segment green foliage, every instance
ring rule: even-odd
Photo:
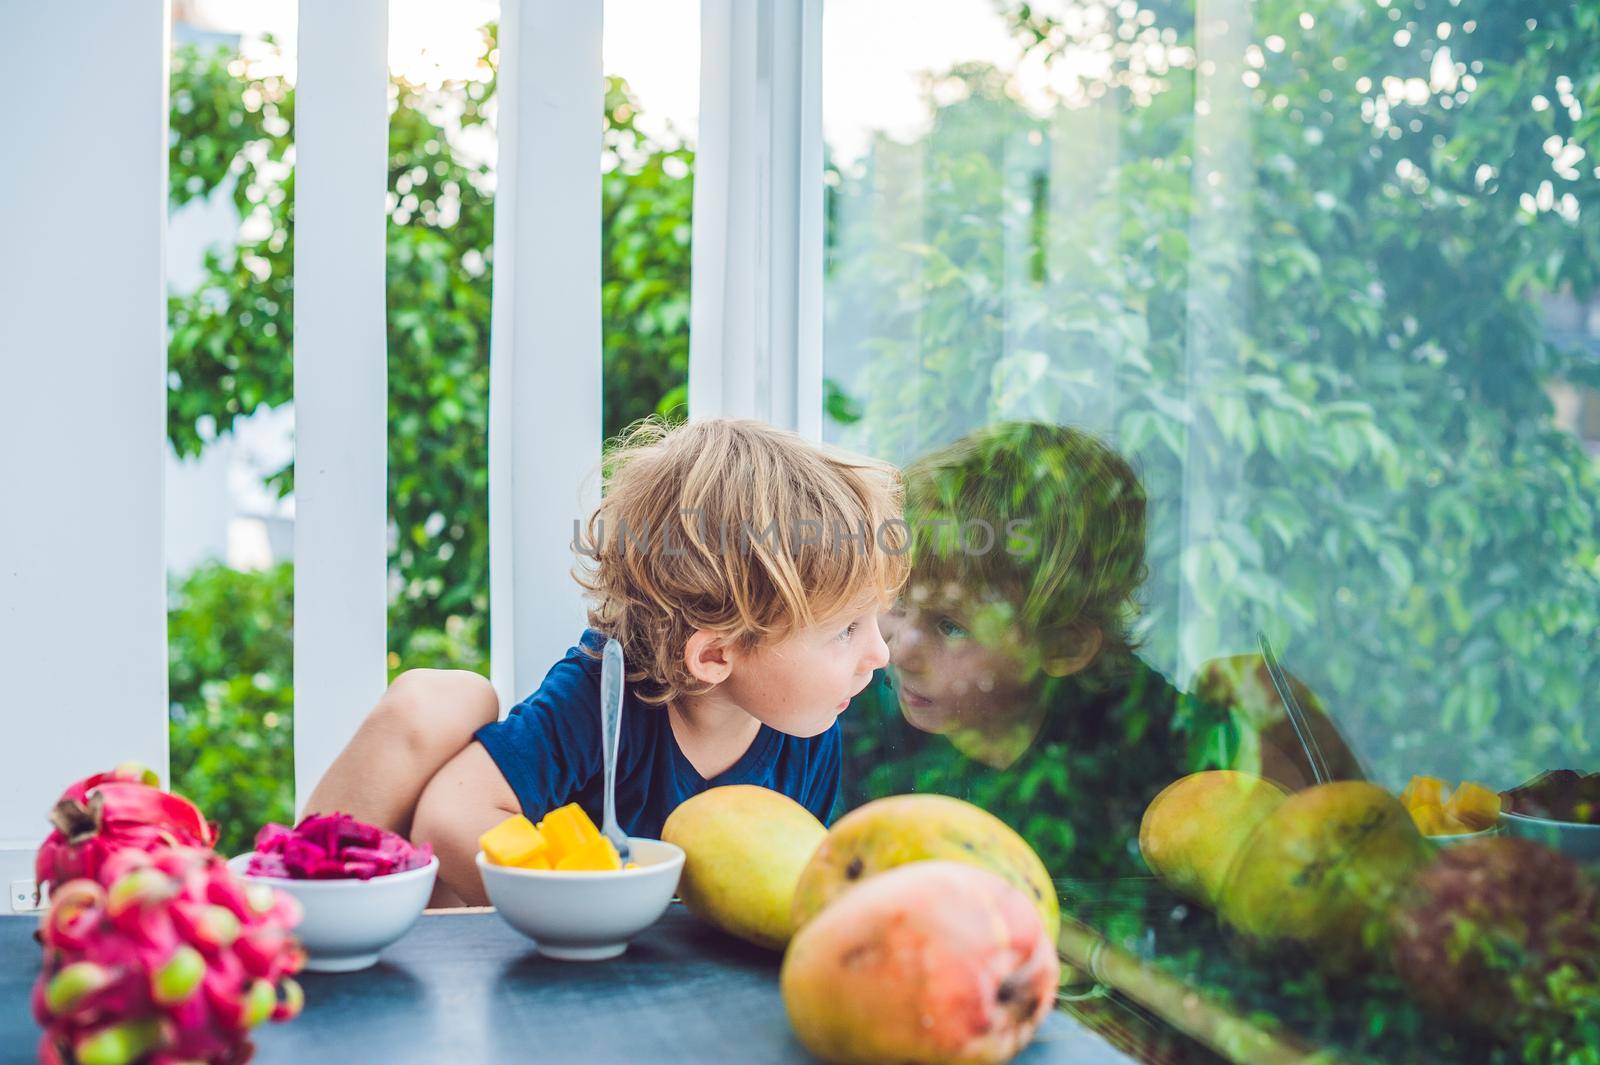
[[[389,134],[389,216],[387,254],[390,514],[397,536],[388,562],[396,589],[389,616],[390,674],[418,666],[488,669],[487,395],[493,226],[491,170],[471,148],[494,98],[491,26],[478,78],[430,91],[397,80]],[[179,454],[191,457],[249,413],[293,401],[293,87],[280,77],[251,67],[232,51],[189,48],[172,58],[170,204],[227,195],[245,222],[236,245],[209,252],[198,287],[169,296],[169,438]],[[172,758],[177,785],[224,825],[226,845],[237,850],[261,821],[292,816],[290,568],[257,575],[205,569],[192,576],[172,616],[173,674]],[[607,81],[602,240],[606,434],[652,412],[680,419],[686,390],[692,150],[658,142],[638,127],[639,107],[620,78]],[[293,491],[292,464],[267,479],[283,495]]]
[[[168,632],[171,720],[171,788],[195,801],[220,830],[219,851],[230,856],[249,849],[256,830],[267,821],[287,822],[294,816],[291,666],[293,567],[285,563],[261,572],[240,572],[209,562],[175,583],[169,595]]]
[[[677,422],[686,417],[687,392],[693,151],[684,146],[658,143],[637,127],[638,109],[621,78],[607,78],[606,172],[602,182],[602,305],[604,348],[603,420],[608,439],[636,421],[654,414]]]
[[[1101,81],[1084,80],[1043,119],[1020,106],[1008,75],[987,67],[961,67],[940,80],[931,132],[909,145],[880,137],[862,163],[845,167],[830,212],[828,366],[861,412],[832,436],[903,463],[1000,417],[1063,422],[1101,431],[1140,468],[1151,505],[1143,635],[1150,660],[1182,683],[1210,656],[1252,650],[1263,628],[1344,725],[1383,781],[1399,785],[1415,771],[1508,785],[1539,770],[1595,756],[1590,694],[1600,680],[1593,634],[1600,628],[1600,476],[1577,440],[1551,422],[1550,383],[1595,380],[1593,357],[1553,345],[1542,331],[1536,295],[1568,283],[1581,298],[1593,289],[1594,226],[1523,205],[1550,174],[1549,136],[1593,137],[1594,124],[1529,108],[1536,91],[1558,102],[1563,71],[1590,115],[1591,4],[1549,19],[1544,4],[1367,4],[1266,0],[1253,6],[1249,39],[1207,45],[1220,64],[1198,119],[1194,53],[1153,74],[1132,64],[1146,37],[1196,47],[1185,4],[1111,20],[1115,40],[1136,39]],[[1002,4],[1033,64],[1072,70],[1073,29],[1023,4]],[[1446,38],[1455,61],[1478,73],[1475,91],[1397,103],[1385,96],[1384,78],[1425,79]],[[1597,184],[1585,170],[1571,183],[1586,211]]]
[[[493,226],[491,169],[469,146],[491,107],[496,85],[488,62],[495,42],[489,29],[479,78],[429,91],[397,80],[389,137],[390,209],[387,248],[390,514],[398,535],[389,562],[398,590],[390,611],[391,672],[417,665],[487,669],[487,393]],[[293,89],[279,77],[255,72],[230,52],[185,48],[173,58],[171,182],[173,206],[224,190],[249,222],[237,245],[208,255],[202,284],[169,300],[169,435],[179,454],[192,455],[241,416],[292,401]],[[605,432],[610,435],[651,412],[681,418],[687,371],[689,236],[693,154],[683,145],[660,143],[638,128],[638,105],[620,79],[611,78],[606,93],[602,308],[605,343]],[[290,465],[268,479],[281,494],[293,491]]]
[[[286,401],[292,382],[289,350],[292,318],[292,90],[276,75],[249,76],[239,56],[222,50],[205,53],[188,46],[174,54],[170,85],[169,205],[173,208],[216,195],[228,195],[242,219],[248,219],[259,235],[229,248],[209,250],[204,261],[205,279],[193,293],[170,293],[168,300],[168,438],[179,456],[197,456],[207,441],[230,430],[237,418]]]

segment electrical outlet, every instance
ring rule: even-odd
[[[36,882],[30,878],[10,881],[10,906],[13,913],[27,913],[40,911],[48,906],[48,888],[42,893],[42,897],[36,898]]]

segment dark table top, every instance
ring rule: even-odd
[[[308,1004],[300,1017],[286,1024],[265,1026],[257,1032],[257,1061],[266,1065],[284,1062],[423,1062],[580,1061],[591,1063],[694,1062],[783,1063],[812,1061],[790,1032],[778,988],[779,955],[732,940],[698,923],[676,903],[618,959],[593,963],[548,961],[494,913],[428,914],[367,971],[350,974],[301,974]],[[0,1062],[31,1062],[39,1033],[27,1006],[39,959],[32,918],[0,918]],[[1120,1065],[1130,1060],[1059,1011],[1047,1020],[1033,1045],[1016,1060],[1021,1065],[1061,1062]]]

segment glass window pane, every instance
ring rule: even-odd
[[[1516,863],[1478,845],[1440,867],[1422,836],[1460,835],[1494,821],[1497,793],[1549,769],[1598,769],[1592,693],[1600,676],[1600,522],[1597,518],[1595,144],[1579,69],[1593,57],[1573,7],[1471,0],[1119,3],[839,0],[826,9],[827,265],[825,351],[829,439],[903,466],[914,538],[912,580],[887,626],[894,658],[877,700],[849,715],[852,803],[907,789],[955,793],[1001,816],[1034,845],[1077,914],[1146,961],[1242,1011],[1265,1009],[1305,1040],[1387,1060],[1414,1060],[1419,1045],[1487,1055],[1493,1024],[1461,1025],[1462,998],[1414,991],[1423,940],[1362,940],[1362,922],[1399,920],[1401,884],[1440,884],[1478,862],[1501,878]],[[1270,826],[1191,851],[1155,885],[1140,821],[1161,789],[1190,774],[1223,768],[1266,777],[1291,796]],[[1570,1008],[1504,1022],[1492,1034],[1538,1060],[1538,1032],[1575,1032]],[[1311,890],[1315,860],[1272,850],[1297,831],[1325,834],[1311,851],[1364,883]],[[1371,817],[1389,842],[1384,862],[1334,837]],[[1600,820],[1600,797],[1600,793],[1542,798],[1566,818]],[[1319,775],[1381,787],[1313,792]],[[1414,777],[1443,781],[1440,802],[1427,802]]]

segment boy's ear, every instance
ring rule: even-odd
[[[1061,678],[1080,672],[1093,662],[1103,645],[1103,635],[1098,627],[1092,627],[1085,630],[1074,628],[1059,640],[1053,641],[1043,663],[1044,671],[1052,677]]]
[[[687,639],[684,655],[685,665],[690,674],[702,683],[713,685],[721,683],[730,675],[733,665],[733,650],[730,643],[715,633],[704,629],[698,629]]]

